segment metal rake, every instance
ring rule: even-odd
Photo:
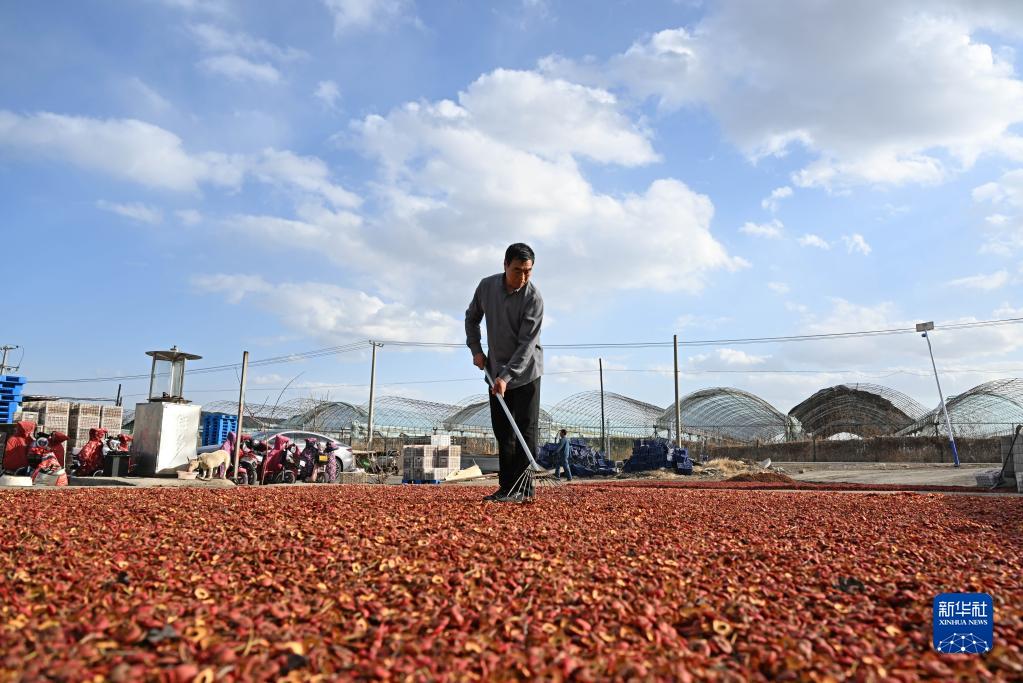
[[[563,483],[553,475],[553,471],[545,468],[538,464],[520,431],[502,395],[494,394],[503,410],[514,432],[528,459],[528,465],[509,490],[508,495],[522,494],[523,501],[533,501],[537,487],[558,486]],[[484,373],[488,384],[492,389],[495,383],[488,370],[484,367]]]

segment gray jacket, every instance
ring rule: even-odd
[[[543,354],[540,338],[543,315],[543,301],[539,291],[532,282],[509,294],[504,285],[504,272],[481,279],[466,311],[465,318],[466,344],[473,353],[482,353],[480,322],[486,317],[488,351],[488,368],[493,376],[503,378],[511,389],[522,386],[539,378],[543,371]]]

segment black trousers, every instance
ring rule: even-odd
[[[490,405],[492,424],[499,451],[499,483],[501,491],[509,491],[527,467],[528,459],[496,397],[491,394]],[[540,377],[529,384],[506,390],[504,397],[517,426],[535,459],[538,429],[540,402]]]

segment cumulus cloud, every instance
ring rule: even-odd
[[[378,30],[386,27],[396,20],[406,17],[413,17],[414,6],[412,0],[323,0],[324,4],[334,19],[334,32],[337,37],[346,33],[357,30]]]
[[[186,151],[179,137],[163,128],[133,119],[102,119],[68,116],[45,112],[24,116],[0,109],[0,147],[31,156],[41,156],[87,169],[103,172],[113,177],[152,187],[176,190],[196,190],[199,184],[205,182],[236,188],[241,182],[245,170],[239,158],[217,153],[191,154]]]
[[[266,62],[258,63],[241,56],[233,54],[211,56],[200,61],[199,65],[209,73],[222,75],[237,81],[252,81],[275,84],[281,80],[281,74],[274,66]]]
[[[369,218],[364,235],[369,247],[391,260],[410,264],[407,269],[377,269],[391,292],[421,291],[423,281],[435,282],[430,295],[461,301],[466,294],[452,282],[477,277],[481,267],[498,267],[506,244],[524,239],[538,251],[537,281],[570,297],[598,286],[621,289],[644,288],[665,291],[700,291],[712,271],[741,269],[747,263],[730,255],[709,231],[714,209],[711,201],[672,177],[655,180],[644,191],[614,196],[597,192],[582,173],[577,158],[628,166],[656,160],[646,134],[616,110],[616,100],[598,89],[583,88],[535,74],[500,70],[476,80],[456,101],[410,102],[385,115],[372,115],[352,124],[353,144],[380,167],[379,198],[383,213]],[[574,261],[573,275],[544,263],[553,254]],[[599,265],[608,253],[615,254],[619,272],[609,280]],[[417,263],[447,262],[443,276]]]
[[[267,58],[277,61],[293,61],[309,56],[305,51],[292,47],[282,47],[264,39],[258,38],[242,32],[230,32],[211,24],[192,24],[189,29],[201,48],[207,52],[238,54]]]
[[[770,290],[778,294],[783,295],[790,291],[790,287],[788,284],[781,282],[769,282],[767,285]]]
[[[768,198],[761,200],[761,207],[773,213],[777,211],[781,200],[792,196],[793,192],[792,188],[788,186],[785,186],[774,189]]]
[[[155,207],[151,207],[141,203],[130,203],[124,204],[111,202],[104,200],[98,200],[95,205],[101,209],[141,223],[152,224],[158,224],[162,222],[163,216],[161,211]]]
[[[177,135],[158,126],[132,119],[99,119],[66,116],[45,112],[23,116],[0,109],[0,149],[32,157],[41,157],[78,166],[86,170],[103,172],[112,177],[149,187],[181,191],[196,191],[202,183],[237,189],[247,178],[292,191],[298,201],[309,199],[326,203],[336,209],[352,209],[360,205],[361,198],[334,181],[327,165],[316,157],[300,156],[286,150],[266,149],[254,155],[228,155],[216,152],[189,153]]]
[[[828,250],[832,247],[826,240],[814,234],[808,233],[797,239],[798,245],[806,247],[812,247],[824,250]]]
[[[767,223],[759,224],[751,222],[747,222],[740,228],[740,232],[756,237],[761,237],[769,239],[780,239],[782,235],[783,224],[778,220],[773,220]]]
[[[861,234],[855,233],[851,235],[843,235],[842,240],[849,254],[858,253],[864,255],[870,255],[872,248]]]
[[[768,355],[755,355],[739,350],[728,348],[723,348],[716,351],[716,355],[719,360],[729,365],[747,366],[760,364],[771,357]]]
[[[995,208],[999,212],[988,215],[985,219],[985,240],[980,249],[981,253],[1010,257],[1023,249],[1023,169],[1016,169],[1005,173],[996,181],[988,182],[973,189],[972,196],[976,203],[986,208]]]
[[[339,340],[378,339],[429,341],[448,341],[457,336],[463,323],[439,311],[414,309],[398,302],[386,301],[359,291],[320,282],[269,282],[258,276],[239,274],[216,274],[193,278],[193,284],[199,291],[226,295],[229,302],[237,303],[250,298],[257,307],[278,317],[288,327],[308,335],[335,343]]]
[[[556,159],[565,155],[579,155],[600,162],[634,166],[659,160],[649,141],[649,132],[640,129],[618,110],[616,98],[605,90],[575,85],[564,80],[546,78],[534,72],[499,69],[480,78],[459,96],[459,103],[465,112],[471,112],[473,125],[488,136],[548,159]]]
[[[924,5],[907,0],[882,3],[821,3],[814,0],[795,0],[782,9],[754,0],[717,4],[695,27],[660,31],[605,61],[590,59],[576,61],[554,56],[540,62],[548,73],[569,76],[584,82],[623,87],[638,99],[654,98],[664,110],[691,106],[708,107],[721,123],[727,136],[752,159],[803,148],[816,157],[793,176],[794,184],[837,189],[863,184],[890,185],[939,182],[985,153],[1005,154],[1018,158],[1023,145],[1010,129],[1023,120],[1023,84],[1015,75],[1011,56],[991,46],[989,31],[1020,33],[1023,19],[1008,3],[978,3],[965,0],[942,0]]]

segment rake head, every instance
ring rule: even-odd
[[[554,476],[553,471],[545,469],[538,465],[531,463],[516,480],[509,491],[509,495],[516,495],[521,494],[523,502],[532,502],[535,497],[537,488],[561,486],[563,482]]]

